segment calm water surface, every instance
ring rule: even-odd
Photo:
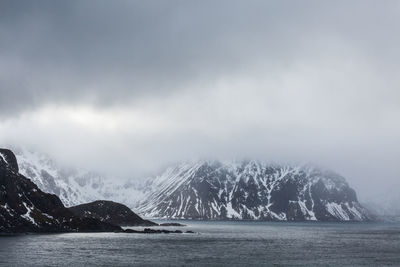
[[[313,266],[317,265],[328,266],[383,266],[387,265],[400,266],[400,223],[282,223],[260,222],[215,222],[179,221],[187,225],[186,227],[167,227],[171,229],[192,230],[198,234],[154,234],[150,235],[115,233],[77,233],[65,234],[0,236],[0,266],[146,266],[243,266],[278,265],[291,266],[302,265]]]

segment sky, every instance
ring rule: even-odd
[[[0,1],[0,144],[26,146],[48,153],[60,161],[74,166],[89,168],[108,173],[115,177],[142,177],[158,172],[170,164],[190,159],[254,159],[279,162],[314,163],[342,174],[363,199],[378,195],[398,195],[400,160],[400,1],[266,1],[208,1],[176,0],[166,1],[88,1]]]

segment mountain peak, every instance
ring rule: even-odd
[[[18,172],[19,170],[18,163],[15,155],[12,151],[8,149],[0,148],[0,163],[4,164],[13,170],[13,171]]]
[[[225,219],[293,220],[367,220],[368,216],[363,207],[358,203],[355,191],[349,187],[345,179],[336,173],[311,166],[291,166],[287,164],[272,164],[254,160],[246,160],[242,161],[202,161],[191,163],[184,163],[168,170],[153,181],[151,193],[139,205],[139,209],[145,216],[167,218]]]

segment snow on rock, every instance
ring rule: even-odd
[[[56,195],[60,198],[64,205],[68,207],[90,202],[101,199],[107,200],[111,200],[123,203],[132,208],[143,195],[143,191],[136,188],[141,185],[131,182],[123,181],[104,176],[94,172],[62,167],[53,160],[49,156],[42,153],[20,148],[15,150],[20,169],[20,173],[32,180],[39,188],[45,192],[51,193]]]
[[[32,208],[28,206],[24,201],[23,204],[27,211],[25,214],[21,215],[22,219],[23,217],[24,219],[29,221],[33,224],[37,226],[38,226],[38,225],[35,220],[31,215],[31,214],[33,210]]]
[[[29,179],[18,172],[18,164],[13,152],[6,149],[0,149],[2,156],[0,159],[0,233],[50,232],[74,232],[79,231],[104,232],[121,231],[120,227],[113,225],[104,223],[98,220],[92,219],[81,218],[75,215],[65,207],[57,196],[43,192]]]
[[[40,153],[21,149],[16,152],[20,168],[20,172],[33,181],[41,190],[57,195],[65,205],[69,207],[102,199],[115,201],[126,205],[143,216],[150,218],[234,219],[281,220],[320,220],[324,221],[345,220],[354,220],[361,221],[369,219],[366,210],[359,204],[354,190],[350,188],[345,179],[336,173],[311,166],[293,166],[253,161],[207,161],[187,162],[169,168],[162,174],[139,183],[108,178],[93,172],[62,168],[47,156]]]
[[[309,166],[295,166],[272,164],[254,161],[227,162],[209,161],[202,161],[193,163],[184,163],[169,169],[161,175],[155,178],[150,185],[150,189],[144,200],[139,203],[138,212],[147,217],[154,218],[166,218],[221,219],[282,220],[358,221],[369,220],[366,210],[359,204],[354,190],[350,188],[344,178],[332,172]]]

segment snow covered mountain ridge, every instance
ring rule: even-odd
[[[136,210],[145,216],[159,218],[224,219],[273,220],[287,220],[356,221],[369,220],[369,214],[358,202],[355,191],[349,187],[344,178],[332,172],[319,169],[309,166],[293,166],[263,163],[256,161],[222,162],[201,161],[193,164],[186,163],[169,169],[151,183],[152,190],[140,204]]]
[[[43,191],[57,195],[61,200],[65,206],[69,207],[98,200],[111,200],[126,204],[131,208],[135,206],[137,201],[143,197],[143,190],[140,189],[140,185],[127,181],[122,181],[119,179],[112,179],[99,174],[95,172],[62,167],[54,161],[48,155],[34,151],[19,148],[14,149],[21,173],[30,179]]]
[[[72,206],[97,200],[111,200],[125,204],[141,215],[150,218],[160,218],[225,219],[286,220],[328,220],[345,221],[352,220],[361,221],[369,219],[369,214],[359,203],[354,190],[350,188],[344,178],[332,172],[309,166],[293,166],[255,161],[202,161],[182,163],[168,169],[159,176],[147,179],[144,183],[121,182],[117,179],[110,179],[93,172],[75,170],[62,168],[45,155],[37,152],[19,149],[15,151],[20,168],[20,172],[32,180],[43,191],[56,194],[66,206]]]

